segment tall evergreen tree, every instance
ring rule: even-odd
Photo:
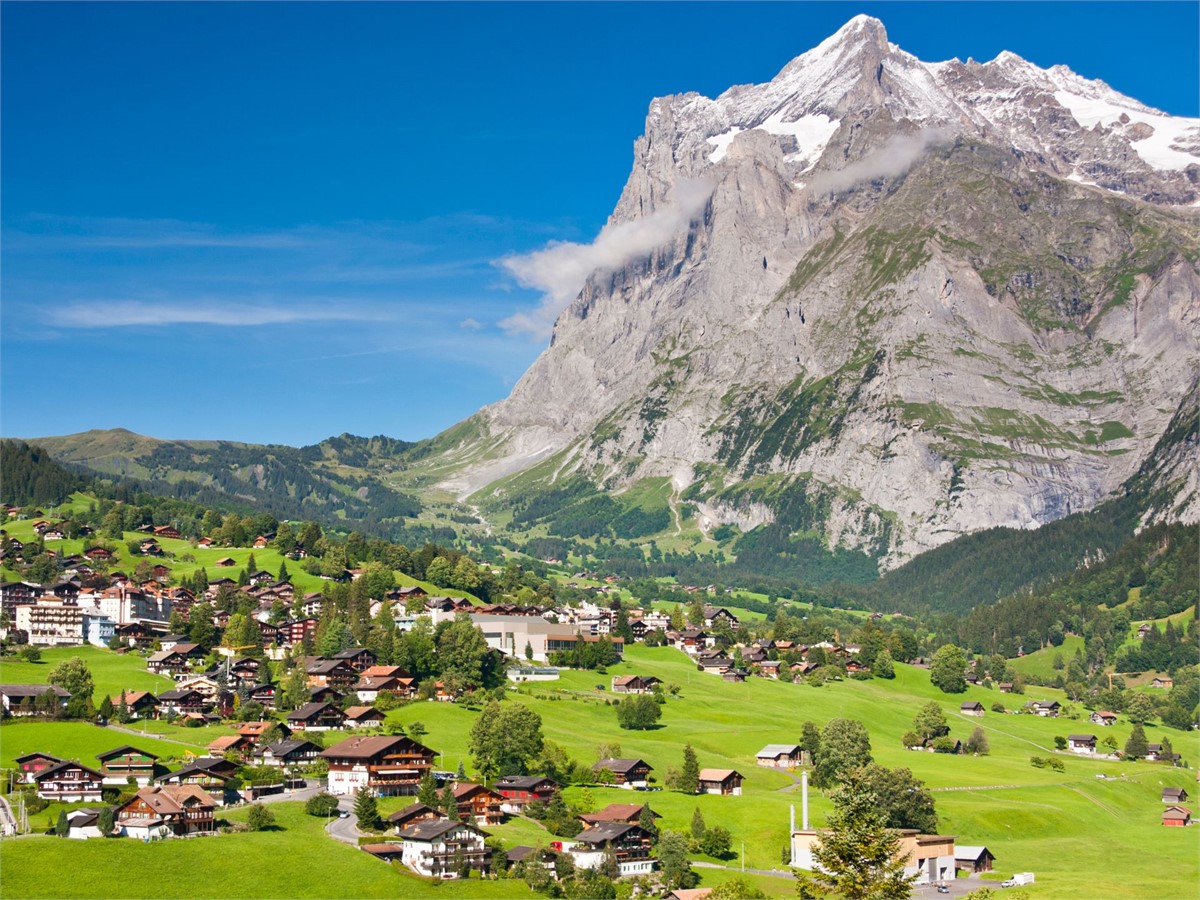
[[[361,789],[356,792],[354,807],[354,812],[360,828],[367,830],[376,830],[380,828],[382,823],[375,797],[368,789]]]
[[[678,780],[679,788],[682,792],[692,794],[699,793],[699,777],[700,769],[695,751],[689,742],[683,749],[683,760]]]
[[[1124,759],[1131,761],[1145,758],[1148,752],[1148,743],[1142,723],[1134,724],[1129,737],[1124,746]]]

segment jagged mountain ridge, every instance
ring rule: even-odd
[[[712,188],[706,204],[677,235],[615,269],[595,272],[556,323],[552,343],[505,400],[483,410],[442,443],[459,471],[443,485],[484,502],[505,502],[505,476],[534,467],[548,485],[574,472],[617,491],[643,477],[668,475],[700,507],[702,524],[734,522],[747,529],[775,518],[782,493],[800,493],[830,544],[871,549],[890,565],[963,534],[998,525],[1032,527],[1097,503],[1135,473],[1187,396],[1198,342],[1197,216],[1200,121],[1168,117],[1058,66],[1045,71],[1007,53],[988,63],[923,63],[889,43],[879,21],[859,16],[822,44],[791,62],[770,84],[734,87],[714,100],[693,94],[655,99],[610,228],[653,216],[699,179]],[[1193,498],[1171,514],[1194,521],[1200,513]]]

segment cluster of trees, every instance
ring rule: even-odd
[[[647,730],[655,727],[662,715],[661,706],[665,701],[662,692],[651,694],[644,694],[629,696],[616,702],[616,713],[618,722],[621,728],[632,730]]]
[[[0,441],[0,471],[4,472],[0,483],[0,504],[27,507],[59,504],[74,492],[85,488],[86,480],[55,462],[43,448],[30,445],[23,441],[5,439]]]

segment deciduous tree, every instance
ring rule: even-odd
[[[827,723],[820,736],[820,748],[814,765],[813,782],[818,787],[827,788],[835,785],[842,775],[854,768],[870,764],[873,760],[871,753],[869,734],[862,723],[854,719],[836,718]]]
[[[541,754],[543,747],[542,722],[538,713],[521,703],[501,703],[493,701],[486,705],[471,728],[469,739],[469,750],[477,768],[486,781],[498,775],[518,775],[526,773],[531,762]]]

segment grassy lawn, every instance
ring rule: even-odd
[[[5,841],[0,859],[0,880],[5,898],[142,898],[148,896],[186,900],[197,898],[288,898],[387,897],[524,898],[534,896],[520,880],[474,880],[441,884],[416,877],[397,865],[381,861],[366,853],[330,839],[323,831],[324,820],[305,815],[301,803],[271,804],[277,823],[275,830],[146,844],[128,839],[68,841],[48,836]],[[245,809],[225,814],[230,821],[245,819]]]
[[[1065,674],[1065,666],[1070,663],[1076,652],[1084,650],[1084,639],[1076,635],[1066,635],[1062,645],[1058,647],[1048,647],[1037,650],[1022,657],[1008,660],[1009,667],[1025,676],[1035,676],[1051,681],[1061,671],[1053,669],[1053,661],[1057,653],[1061,654],[1064,664],[1061,674]]]
[[[147,690],[156,694],[174,687],[176,683],[170,678],[149,673],[146,668],[146,658],[135,652],[121,654],[102,648],[89,646],[42,648],[40,663],[30,663],[15,657],[0,659],[0,683],[48,683],[49,673],[59,663],[76,656],[84,660],[92,673],[95,688],[93,696],[97,705],[107,693],[116,705],[121,690]]]
[[[192,747],[165,741],[150,736],[132,735],[82,722],[46,722],[25,720],[9,722],[0,727],[0,766],[12,768],[14,759],[31,752],[47,752],[64,759],[76,759],[89,766],[98,766],[96,755],[126,744],[130,744],[160,757],[160,762],[173,767],[188,754],[202,755],[202,744]],[[231,733],[232,729],[225,729],[223,733]]]

